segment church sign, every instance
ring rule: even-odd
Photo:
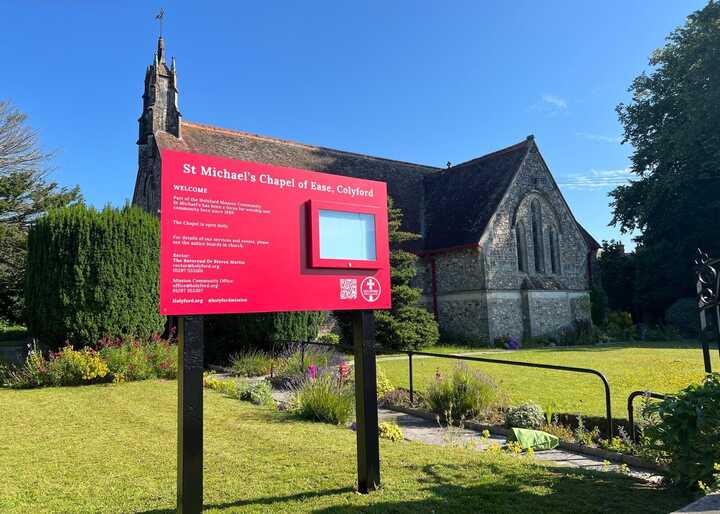
[[[313,310],[343,310],[386,309],[390,307],[390,285],[386,183],[189,153],[164,150],[162,156],[160,309],[163,315],[188,315]]]
[[[177,513],[200,514],[203,505],[203,315],[316,310],[354,310],[352,318],[355,377],[358,489],[362,494],[378,487],[380,480],[373,310],[391,308],[386,183],[205,155],[163,149],[161,181],[160,313],[178,316],[178,462]]]

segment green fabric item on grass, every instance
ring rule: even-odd
[[[549,450],[556,448],[559,444],[559,438],[553,435],[542,431],[528,429],[516,428],[512,428],[512,435],[508,437],[508,439],[517,441],[523,449],[527,449],[531,448],[536,451]]]

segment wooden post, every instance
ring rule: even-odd
[[[353,333],[355,372],[356,420],[358,476],[358,492],[367,493],[378,488],[380,483],[379,443],[376,378],[374,311],[358,311],[353,316]]]
[[[177,509],[177,514],[201,514],[203,506],[203,316],[184,316],[179,318],[178,367],[178,402]]]

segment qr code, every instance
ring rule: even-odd
[[[357,279],[344,279],[340,278],[340,299],[342,300],[357,299]]]

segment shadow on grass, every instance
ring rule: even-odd
[[[289,511],[288,509],[326,514],[397,513],[550,513],[605,513],[609,512],[664,513],[673,511],[689,502],[691,498],[672,490],[661,489],[623,475],[560,467],[546,467],[547,473],[540,473],[533,467],[530,472],[522,472],[523,467],[510,472],[502,462],[483,466],[442,464],[407,468],[418,472],[423,476],[415,484],[416,491],[426,498],[388,501],[383,499],[398,492],[402,496],[417,496],[413,490],[372,492],[361,505],[347,505],[349,493],[354,495],[354,489],[350,487],[305,492],[292,495],[244,499],[231,502],[205,504],[204,509],[222,510],[256,506],[258,512]],[[158,509],[136,512],[136,514],[172,514],[175,509]],[[319,506],[313,500],[323,498]],[[337,505],[324,506],[328,501]],[[299,508],[298,502],[308,502]]]
[[[521,476],[509,476],[502,464],[490,464],[484,476],[478,477],[477,468],[465,465],[449,465],[425,466],[422,470],[425,476],[418,484],[418,489],[422,489],[427,497],[419,500],[395,501],[381,501],[371,505],[355,506],[341,505],[312,510],[324,514],[397,513],[534,513],[602,513],[613,512],[652,513],[667,513],[685,505],[691,498],[673,491],[656,488],[645,483],[616,473],[600,473],[587,470],[550,467],[551,475],[528,474]],[[505,476],[505,480],[495,481],[490,476]],[[458,485],[469,480],[475,484]]]
[[[303,500],[309,500],[320,497],[352,493],[355,490],[351,487],[340,488],[317,491],[312,491],[299,493],[287,496],[267,497],[255,498],[222,503],[208,503],[203,505],[203,510],[215,509],[220,510],[230,509],[240,507],[258,505],[279,505],[286,502],[295,502]],[[173,509],[155,509],[143,511],[136,511],[135,514],[175,514],[177,510]]]

